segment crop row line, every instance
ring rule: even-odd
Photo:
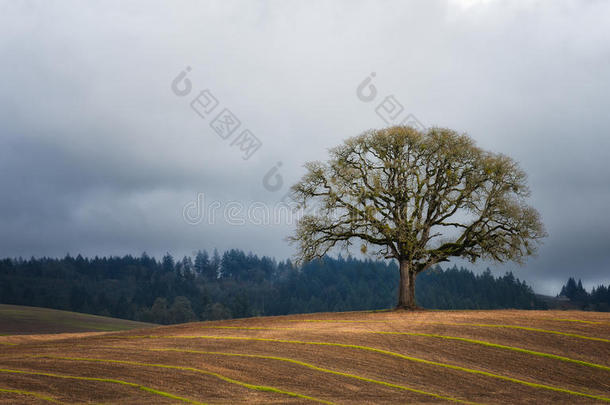
[[[316,342],[292,340],[248,337],[228,336],[197,336],[175,335],[170,336],[154,335],[149,335],[145,336],[127,336],[127,338],[175,339],[214,339],[256,341],[297,344],[340,347],[368,351],[399,358],[419,363],[441,367],[502,380],[536,388],[539,388],[562,393],[610,402],[610,398],[596,395],[579,392],[548,385],[535,383],[514,378],[500,375],[480,370],[466,368],[464,367],[417,358],[386,350],[372,347],[349,344],[322,342]]]
[[[593,321],[576,319],[560,318],[543,318],[546,319],[555,321],[570,322],[580,323],[589,324],[593,324],[597,325],[601,324],[604,325],[610,324],[610,322],[598,321]]]
[[[454,336],[450,336],[434,334],[411,332],[379,331],[363,331],[363,333],[369,333],[387,335],[400,335],[424,337],[429,337],[443,339],[459,341],[491,347],[514,351],[527,354],[573,363],[588,367],[610,371],[610,367],[594,363],[548,353],[535,351],[517,347],[498,344],[490,342]],[[295,328],[275,328],[253,327],[223,326],[205,326],[204,329],[234,329],[255,330],[285,330],[304,331],[303,329]]]
[[[121,380],[113,379],[78,376],[74,376],[44,372],[37,372],[21,370],[4,369],[0,369],[0,373],[7,373],[29,375],[43,376],[56,378],[80,380],[86,381],[103,382],[117,384],[137,388],[146,392],[172,399],[177,400],[195,405],[207,405],[203,403],[166,392],[158,390],[138,384]]]
[[[39,358],[60,359],[60,360],[79,361],[122,364],[147,367],[155,367],[160,368],[194,372],[207,375],[212,376],[229,383],[238,385],[250,389],[259,391],[276,393],[298,398],[310,400],[316,402],[327,404],[333,404],[331,402],[305,395],[279,389],[271,386],[257,385],[248,383],[230,378],[221,374],[206,370],[190,367],[153,363],[146,363],[124,360],[105,359],[95,358],[85,358],[71,357],[55,356],[42,355],[33,357]]]
[[[601,338],[582,335],[573,333],[550,330],[524,326],[512,325],[486,324],[470,323],[452,323],[449,325],[470,326],[480,327],[495,328],[500,328],[517,329],[537,332],[551,334],[561,335],[580,339],[610,343],[610,339]]]
[[[525,330],[543,333],[560,335],[582,339],[610,343],[610,339],[601,338],[582,335],[566,332],[536,328],[517,325],[488,324],[470,323],[460,323],[438,322],[426,322],[421,325],[431,324],[436,325],[469,326],[493,328],[505,328]],[[306,320],[287,320],[293,322],[328,322],[332,323],[336,322],[355,323],[390,323],[387,321],[382,321],[338,320],[308,319]]]
[[[0,393],[10,393],[14,394],[30,396],[50,402],[60,404],[63,403],[59,401],[51,397],[50,397],[34,392],[27,391],[14,389],[8,389],[0,388]]]
[[[208,351],[193,350],[189,349],[165,348],[153,348],[149,349],[143,349],[148,351],[169,352],[176,352],[213,355],[265,359],[286,362],[322,372],[341,376],[351,378],[384,386],[429,396],[439,399],[460,403],[477,405],[477,403],[443,395],[425,391],[414,388],[361,376],[325,368],[319,366],[294,359],[276,356],[235,353]],[[110,346],[106,346],[115,349],[124,347]]]

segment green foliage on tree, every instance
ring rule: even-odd
[[[546,234],[537,211],[525,202],[530,193],[526,183],[526,175],[513,160],[506,156],[481,150],[468,136],[449,129],[437,128],[422,131],[409,127],[392,127],[368,131],[359,136],[347,139],[343,144],[331,149],[328,161],[306,163],[307,172],[299,183],[293,186],[295,197],[304,207],[313,205],[315,212],[301,218],[291,240],[298,244],[298,260],[304,262],[321,257],[337,246],[346,248],[356,242],[361,243],[362,253],[374,248],[372,253],[384,258],[396,259],[399,265],[400,282],[397,308],[415,309],[415,279],[418,274],[438,263],[447,261],[453,257],[462,257],[474,262],[481,259],[523,262],[525,257],[535,253],[538,243]]]

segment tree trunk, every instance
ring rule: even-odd
[[[400,277],[398,301],[397,309],[403,309],[412,310],[417,308],[415,298],[415,271],[411,267],[409,262],[405,260],[399,260]]]

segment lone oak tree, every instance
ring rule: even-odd
[[[481,150],[468,136],[449,129],[435,128],[422,131],[409,127],[398,126],[379,130],[372,130],[346,140],[343,144],[330,150],[330,159],[326,162],[310,162],[306,164],[307,173],[292,189],[298,202],[304,207],[313,203],[315,214],[304,215],[297,224],[296,234],[288,239],[298,243],[298,260],[307,261],[321,257],[335,246],[347,247],[360,240],[363,254],[370,247],[376,247],[374,254],[398,260],[400,272],[400,283],[397,309],[415,309],[415,279],[418,274],[433,265],[453,257],[462,257],[474,262],[479,259],[522,262],[525,257],[534,253],[540,240],[546,234],[538,212],[524,201],[529,195],[525,174],[510,157]]]

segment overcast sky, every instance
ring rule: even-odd
[[[234,247],[283,259],[295,254],[284,238],[293,231],[294,224],[239,224],[239,216],[255,202],[276,203],[303,173],[303,162],[326,158],[328,148],[367,129],[387,126],[376,110],[390,95],[424,125],[449,127],[472,136],[482,148],[512,156],[527,171],[532,192],[531,202],[541,213],[549,234],[538,255],[523,266],[489,266],[499,274],[511,269],[541,292],[554,293],[570,275],[582,278],[586,286],[610,282],[610,29],[610,2],[602,1],[338,1],[186,1],[158,2],[0,1],[0,256],[120,255],[141,253],[185,255],[202,248],[223,250]],[[216,132],[210,124],[226,107],[241,123],[234,133]],[[247,160],[238,142],[254,135],[263,144]],[[204,208],[219,206],[212,221]],[[184,70],[188,83],[176,77]],[[231,210],[230,221],[222,215]],[[199,193],[202,210],[196,206]]]

